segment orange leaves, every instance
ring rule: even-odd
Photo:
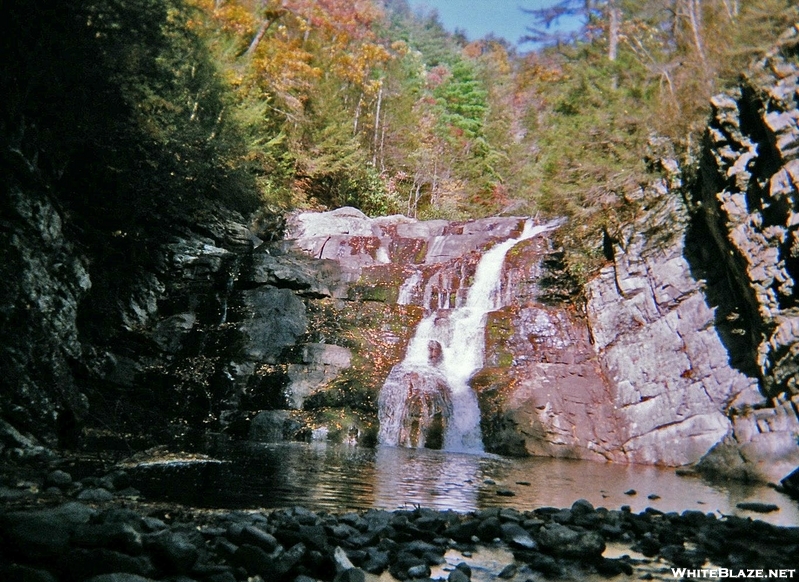
[[[315,29],[322,29],[328,33],[333,32],[332,36],[343,34],[355,40],[362,40],[371,37],[371,24],[380,17],[381,13],[371,0],[292,0],[288,3],[293,6],[297,14],[304,16]]]

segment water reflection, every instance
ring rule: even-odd
[[[440,509],[452,509],[463,512],[472,510],[478,506],[478,492],[477,485],[481,480],[483,456],[434,450],[391,447],[381,447],[376,450],[375,463],[377,479],[375,483],[375,506],[392,509],[402,506],[418,505]]]
[[[526,511],[544,506],[567,507],[580,498],[588,499],[593,505],[614,508],[628,505],[637,513],[650,506],[666,512],[693,509],[720,514],[737,514],[786,525],[799,525],[799,504],[767,487],[740,483],[710,484],[698,478],[680,477],[671,469],[642,466],[628,466],[542,458],[507,459],[489,455],[473,455],[423,449],[380,447],[376,449],[304,443],[258,444],[250,443],[235,446],[218,456],[227,462],[181,465],[164,465],[140,468],[133,475],[136,487],[150,500],[164,500],[201,507],[238,508],[267,508],[297,505],[334,512],[373,508],[393,509],[418,506],[465,511],[507,505]],[[780,511],[765,516],[736,509],[737,502],[757,501],[779,505]]]

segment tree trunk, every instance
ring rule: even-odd
[[[270,10],[265,13],[265,19],[259,28],[244,55],[248,58],[252,56],[257,49],[262,39],[270,27],[286,12],[285,7],[282,7],[277,10]]]
[[[621,17],[621,12],[615,0],[608,0],[608,6],[609,30],[608,37],[608,57],[610,61],[615,61],[617,57],[618,44],[619,40],[619,33]]]
[[[703,72],[706,78],[710,75],[702,37],[701,6],[701,0],[685,0],[684,3],[692,33],[695,47],[703,68]]]
[[[380,119],[382,102],[383,92],[383,85],[381,84],[378,93],[376,108],[374,132],[373,147],[373,158],[372,162],[373,166],[376,166],[377,153],[379,141],[379,137]]]

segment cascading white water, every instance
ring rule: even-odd
[[[409,432],[417,434],[425,428],[419,425],[419,409],[435,409],[439,415],[447,415],[442,443],[445,450],[467,452],[481,452],[483,448],[480,426],[480,413],[477,398],[469,385],[469,379],[484,365],[485,327],[488,313],[502,307],[502,269],[507,252],[516,244],[553,228],[552,224],[534,226],[528,219],[520,236],[497,244],[483,255],[477,266],[473,282],[464,304],[451,309],[432,310],[419,324],[409,344],[404,360],[393,368],[382,389],[379,400],[380,443],[394,446],[425,446],[425,439],[409,436]],[[440,391],[436,405],[431,407],[431,391]],[[426,395],[423,404],[419,404],[420,392]],[[408,428],[409,422],[416,422],[416,427]]]
[[[422,275],[420,271],[414,271],[412,275],[407,279],[399,289],[398,293],[397,304],[402,305],[410,305],[412,302],[414,294],[416,291],[419,284],[422,280]]]

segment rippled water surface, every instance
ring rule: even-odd
[[[695,477],[680,477],[672,469],[538,458],[507,459],[489,455],[461,454],[431,450],[384,447],[374,449],[306,443],[249,444],[233,447],[212,463],[171,463],[139,468],[135,474],[136,485],[148,499],[171,501],[201,507],[236,508],[271,508],[297,505],[334,512],[372,508],[393,509],[416,506],[465,511],[497,506],[511,506],[524,511],[546,506],[567,507],[582,497],[597,506],[612,508],[629,505],[635,513],[651,507],[664,511],[682,511],[688,509],[753,517],[784,525],[799,525],[799,504],[768,487],[732,483],[721,487]],[[778,504],[780,511],[764,515],[736,509],[737,502],[756,501]]]

